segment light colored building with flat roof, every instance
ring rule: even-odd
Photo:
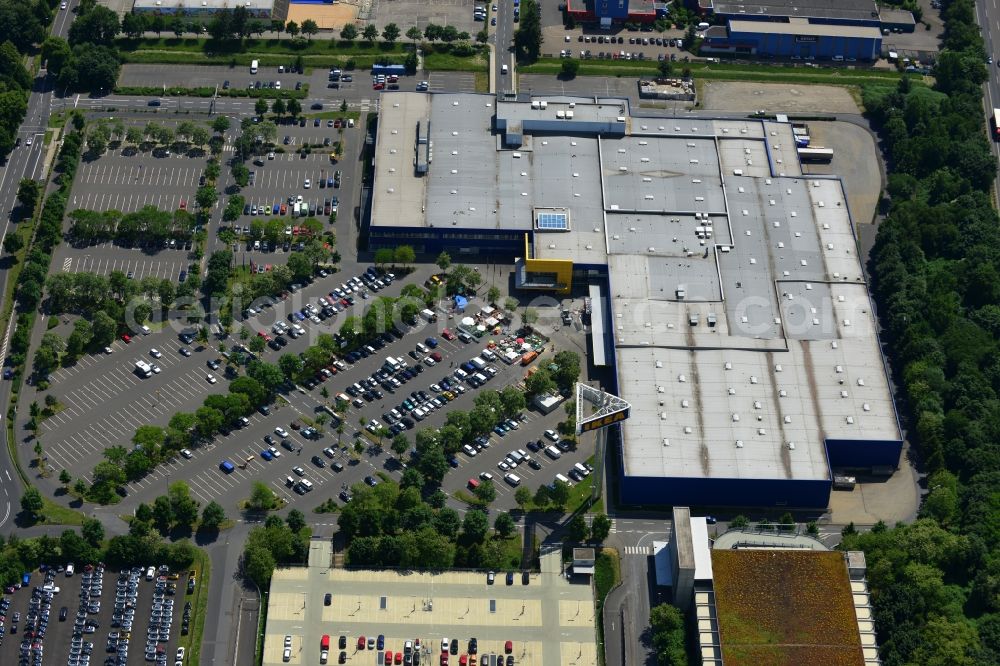
[[[592,327],[609,340],[594,340],[593,349],[614,348],[615,392],[632,405],[630,418],[622,423],[622,500],[635,504],[753,505],[826,508],[834,469],[898,465],[901,436],[876,333],[876,325],[841,180],[802,174],[791,126],[785,122],[632,116],[627,100],[542,96],[502,102],[489,95],[395,93],[384,95],[378,134],[372,212],[368,230],[374,247],[410,242],[429,255],[446,249],[456,255],[505,252],[515,258],[517,287],[567,293],[575,283],[595,282],[603,288],[602,325]],[[428,158],[421,168],[422,145]]]

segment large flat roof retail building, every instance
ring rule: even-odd
[[[420,253],[507,253],[515,263],[518,288],[567,293],[574,285],[599,284],[604,296],[603,340],[593,340],[594,349],[610,348],[616,386],[607,387],[632,404],[630,419],[621,424],[622,501],[635,504],[753,505],[826,508],[834,469],[897,466],[902,442],[842,183],[838,178],[802,175],[791,125],[772,121],[634,117],[626,99],[547,97],[500,101],[491,95],[394,93],[383,95],[378,130],[369,237],[373,247],[412,243]]]

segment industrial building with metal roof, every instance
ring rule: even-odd
[[[396,93],[383,96],[377,140],[371,215],[366,227],[373,247],[412,242],[419,253],[506,253],[514,260],[517,287],[565,294],[575,285],[600,283],[604,296],[602,325],[593,327],[609,340],[593,340],[593,349],[613,349],[615,392],[632,405],[629,419],[621,423],[622,501],[632,504],[827,507],[834,469],[897,467],[901,437],[842,181],[834,177],[803,175],[791,126],[785,122],[632,116],[627,99],[540,97],[498,102],[492,95]]]

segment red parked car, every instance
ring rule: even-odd
[[[121,339],[126,343],[130,343],[131,341],[131,337],[127,334],[122,334]]]
[[[366,644],[366,640],[364,636],[359,636],[357,643],[357,648],[358,650],[362,650],[364,649]]]

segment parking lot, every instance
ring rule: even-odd
[[[183,617],[191,613],[186,607],[187,574],[171,574],[164,568],[147,576],[148,571],[139,567],[119,574],[100,566],[80,565],[73,575],[67,576],[62,566],[31,574],[28,584],[6,594],[0,602],[6,636],[0,648],[0,663],[23,666],[45,663],[65,663],[69,666],[121,666],[136,665],[155,661],[159,664],[174,663],[179,638],[186,633]]]
[[[324,68],[312,68],[302,75],[278,72],[276,67],[263,67],[253,76],[246,67],[164,65],[150,64],[124,64],[119,80],[119,86],[213,87],[218,86],[220,91],[227,80],[232,88],[245,88],[250,84],[281,81],[283,91],[287,88],[294,90],[296,83],[309,84],[308,99],[302,101],[306,111],[312,101],[318,99],[330,104],[327,109],[336,109],[342,100],[348,101],[352,108],[374,109],[378,93],[372,89],[369,71],[364,69],[346,70],[352,81],[340,80],[334,88],[328,78],[328,70]],[[400,77],[400,90],[413,90],[419,80],[427,80],[433,92],[475,92],[475,75],[470,72],[433,71]],[[256,100],[245,98],[219,98],[219,104],[242,104],[250,113]],[[205,99],[206,108],[210,100]]]
[[[484,27],[484,23],[475,21],[473,17],[473,6],[487,4],[480,0],[428,0],[424,2],[390,2],[384,0],[373,3],[375,18],[371,21],[380,27],[394,21],[404,34],[412,26],[417,26],[422,30],[430,23],[441,26],[453,26],[460,32],[465,31],[474,37],[476,33]]]
[[[163,279],[178,280],[181,271],[186,270],[189,264],[186,250],[163,250],[157,253],[154,258],[141,249],[133,248],[122,248],[109,243],[89,248],[82,254],[65,245],[61,245],[54,265],[57,271],[76,273],[87,272],[105,276],[114,271],[120,271],[138,280],[151,276]]]
[[[65,407],[44,421],[43,430],[46,435],[46,452],[53,466],[67,469],[76,476],[88,479],[91,468],[101,460],[105,448],[129,443],[138,426],[149,424],[165,424],[176,411],[194,411],[212,387],[206,380],[207,369],[204,364],[210,352],[194,350],[190,358],[182,356],[175,336],[159,333],[146,336],[135,336],[129,345],[118,339],[111,347],[113,353],[86,356],[72,366],[54,372],[50,378],[51,391]],[[152,361],[162,370],[149,378],[141,378],[133,371],[136,360]],[[154,347],[161,356],[154,359],[149,353]]]
[[[646,59],[657,61],[662,54],[668,58],[672,55],[680,62],[691,54],[676,46],[676,40],[683,39],[684,32],[680,30],[669,30],[662,33],[655,31],[628,30],[602,31],[580,26],[569,31],[560,23],[556,25],[549,25],[543,28],[543,55],[559,57],[560,51],[568,50],[573,58],[578,59],[585,56],[580,53],[590,50],[592,58],[597,58],[600,52],[619,55],[623,52],[630,54],[635,58],[640,54]],[[670,47],[669,40],[675,40],[675,45]]]
[[[138,150],[134,147],[112,144],[108,151],[96,159],[82,162],[77,173],[68,210],[84,209],[98,211],[117,210],[123,213],[132,213],[146,206],[169,212],[183,208],[193,213],[195,209],[194,197],[208,158],[199,152],[192,155],[158,149],[153,152]],[[175,248],[145,247],[129,247],[111,241],[100,243],[64,243],[56,250],[52,272],[89,272],[104,275],[117,270],[138,279],[148,276],[177,280],[188,265],[188,253],[192,244],[179,242]],[[171,128],[175,121],[158,123]]]
[[[249,496],[251,482],[261,479],[287,502],[308,509],[338,495],[366,477],[380,473],[398,480],[404,468],[388,448],[387,438],[381,449],[365,438],[366,451],[359,457],[351,449],[363,423],[378,419],[416,392],[440,399],[440,392],[431,388],[447,376],[453,381],[457,366],[481,353],[486,340],[469,343],[444,338],[440,331],[456,323],[443,315],[436,324],[421,324],[368,357],[337,370],[337,374],[310,387],[300,385],[277,402],[267,415],[253,413],[248,424],[193,450],[191,459],[178,458],[159,467],[150,475],[130,485],[129,492],[136,500],[151,501],[162,489],[163,483],[184,478],[194,495],[200,502],[218,501],[232,511],[239,500]],[[131,343],[145,349],[153,345],[186,370],[167,387],[136,399],[126,414],[114,417],[125,425],[116,429],[131,432],[144,411],[148,422],[163,423],[183,402],[190,411],[205,393],[225,387],[223,376],[215,387],[205,382],[206,360],[218,356],[212,351],[196,352],[190,360],[175,353],[179,344],[171,334],[155,334]],[[497,508],[514,508],[513,488],[503,482],[504,471],[497,466],[511,450],[525,449],[565,417],[561,408],[546,416],[528,408],[518,429],[502,436],[491,432],[488,444],[473,456],[461,451],[455,457],[456,468],[446,477],[442,488],[450,495],[465,487],[469,479],[488,471],[496,478]],[[390,355],[405,358],[411,366],[419,365],[424,371],[391,394],[380,386],[381,398],[374,394],[347,409],[343,419],[344,431],[339,436],[329,424],[318,439],[308,440],[296,428],[317,415],[350,385],[372,375]],[[244,322],[251,330],[269,332],[276,321],[287,321],[286,314],[324,297],[352,276],[337,274],[316,281],[290,297]],[[531,490],[552,482],[557,472],[566,475],[576,462],[584,462],[592,453],[583,447],[565,452],[556,462],[539,452],[530,454],[540,469],[521,464],[515,472]],[[306,335],[294,339],[282,336],[288,345],[278,351],[266,346],[260,357],[275,364],[282,354],[303,352],[319,333],[335,333],[346,315],[360,315],[368,301],[358,297],[353,307],[317,324],[303,320]],[[439,427],[451,409],[470,410],[478,390],[465,386],[465,391],[444,408],[433,409],[416,427]],[[483,388],[497,390],[522,381],[525,368],[518,364],[507,365],[499,361],[492,364],[498,372]],[[430,367],[408,355],[429,336],[435,336],[441,361]],[[296,483],[302,477],[313,483],[313,491],[301,497],[286,480],[291,476]],[[378,295],[398,296],[404,283],[417,280],[416,275],[397,280]],[[157,380],[173,370],[165,366],[162,374],[142,381],[133,375],[125,378],[130,385]],[[272,447],[279,455],[270,460],[262,459],[261,451]],[[227,474],[218,467],[223,459],[233,462],[235,468]],[[278,426],[288,432],[286,437],[276,436]],[[291,468],[302,467],[304,475],[296,475]],[[334,462],[343,466],[339,472],[333,469]],[[322,467],[311,461],[317,455]],[[125,366],[117,374],[129,374]],[[286,449],[278,445],[287,439]],[[108,427],[118,426],[112,419]]]
[[[392,652],[391,663],[404,663],[404,655],[411,655],[407,664],[468,664],[473,653],[482,665],[540,666],[554,664],[596,665],[593,594],[587,582],[562,578],[557,561],[548,566],[543,562],[542,573],[514,574],[509,584],[501,571],[492,585],[484,572],[449,572],[441,573],[343,570],[317,566],[286,568],[276,571],[271,584],[264,649],[263,665],[321,663],[322,636],[329,636],[329,663],[387,664],[386,655]],[[558,559],[558,552],[544,557]],[[289,658],[283,658],[286,644]]]

